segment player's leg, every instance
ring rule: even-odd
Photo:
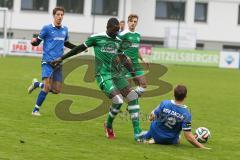
[[[60,68],[55,69],[52,75],[51,92],[54,94],[59,94],[61,92],[62,88],[62,67],[58,67]]]
[[[41,82],[39,82],[35,77],[32,81],[31,85],[28,87],[28,93],[31,94],[35,89],[39,88],[43,88],[44,86],[45,85]]]
[[[61,93],[62,87],[62,82],[57,81],[53,81],[51,88],[51,90],[50,90],[53,94],[57,94]]]
[[[32,114],[38,116],[40,115],[40,111],[39,113],[40,107],[41,107],[43,103],[46,98],[47,95],[50,90],[51,82],[50,83],[50,78],[46,78],[43,80],[44,84],[44,88],[39,92],[37,100],[34,108]]]
[[[105,130],[106,134],[106,135],[109,139],[113,139],[115,136],[115,134],[113,130],[113,126],[112,125],[115,118],[119,112],[121,107],[123,103],[123,97],[115,86],[113,80],[108,77],[101,76],[97,76],[96,79],[97,82],[99,87],[112,101],[112,103],[110,107],[109,111],[107,115],[107,119],[105,124],[104,125]]]
[[[177,144],[178,142],[179,137],[175,138],[166,138],[164,135],[166,134],[162,133],[151,124],[151,128],[152,136],[156,144],[162,144],[166,145]]]
[[[140,106],[138,100],[138,95],[131,87],[128,82],[126,78],[118,78],[118,80],[116,84],[115,84],[121,92],[122,95],[128,99],[128,111],[130,115],[132,122],[134,132],[134,136],[137,141],[137,137],[138,139],[139,134],[141,134],[142,130],[140,126],[140,121],[139,117],[140,113]]]
[[[138,94],[140,97],[143,94],[147,86],[147,82],[145,77],[144,75],[144,71],[142,67],[139,63],[133,63],[133,66],[132,66],[135,71],[136,76],[138,79],[138,83],[135,83],[136,87],[137,86],[135,90]],[[131,74],[129,73],[127,73],[126,75],[126,79],[127,77],[130,84],[134,83],[133,82],[132,78],[133,80],[133,78]]]
[[[123,103],[123,97],[119,92],[119,91],[114,90],[116,91],[112,91],[109,97],[112,101],[112,103],[110,107],[109,111],[107,115],[106,123],[104,124],[106,136],[110,139],[115,138],[115,134],[113,130],[113,122],[117,115],[120,111],[120,109]]]
[[[32,115],[39,116],[40,116],[40,111],[39,113],[40,107],[41,107],[43,103],[46,98],[47,95],[51,88],[51,77],[53,70],[53,68],[48,64],[42,64],[42,73],[43,85],[43,89],[39,92],[37,100],[35,106],[33,110]]]
[[[147,83],[146,79],[144,75],[144,72],[142,71],[137,71],[136,74],[138,80],[138,84],[136,84],[137,86],[135,90],[139,95],[140,97],[142,95],[147,87]]]
[[[141,133],[142,129],[140,127],[140,122],[139,118],[140,108],[138,100],[138,95],[134,90],[129,87],[125,88],[124,88],[121,93],[125,95],[127,97],[128,101],[128,111],[130,115],[130,119],[131,117],[134,133],[135,137],[136,136]]]

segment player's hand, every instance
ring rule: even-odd
[[[37,42],[37,38],[32,38],[31,43],[33,43]]]
[[[31,41],[31,43],[37,42],[37,37],[40,35],[37,33],[33,33],[33,37]]]
[[[62,61],[63,61],[61,57],[58,58],[51,62],[51,65],[54,67],[58,66]]]
[[[149,118],[150,121],[152,121],[156,118],[155,117],[154,113],[150,113]]]

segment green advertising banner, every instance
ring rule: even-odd
[[[220,53],[219,51],[215,51],[195,50],[179,50],[175,49],[157,48],[152,48],[152,54],[148,55],[144,55],[144,58],[149,62],[153,63],[172,64],[191,65],[211,66],[217,66],[219,65]]]

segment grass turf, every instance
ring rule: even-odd
[[[68,98],[75,100],[70,110],[74,113],[85,112],[97,105],[101,101],[95,99],[86,97],[61,94],[62,95],[51,95],[50,93],[41,109],[42,117],[35,117],[31,116],[31,112],[35,103],[39,91],[35,91],[30,95],[27,94],[26,90],[33,77],[40,78],[40,59],[36,58],[22,57],[6,57],[0,59],[0,155],[0,159],[22,160],[39,159],[43,160],[54,159],[87,159],[91,160],[98,159],[134,159],[138,160],[143,159],[194,160],[220,160],[235,159],[240,156],[239,149],[239,145],[240,121],[239,116],[240,110],[239,106],[240,74],[240,70],[233,70],[204,67],[180,66],[167,66],[168,72],[160,79],[166,81],[174,85],[182,83],[188,86],[188,97],[185,104],[190,107],[193,118],[193,129],[202,126],[210,129],[212,136],[210,140],[206,145],[213,150],[201,150],[194,148],[182,137],[181,145],[175,146],[139,144],[133,140],[133,135],[130,119],[121,115],[117,118],[114,123],[117,138],[111,141],[107,139],[104,134],[103,125],[106,115],[89,121],[82,122],[74,121],[63,121],[57,118],[54,111],[56,104],[61,100]],[[145,115],[157,106],[161,100],[172,98],[172,93],[170,92],[162,96],[147,98],[142,98],[140,101],[142,114]],[[84,67],[74,71],[67,79],[67,83],[82,86],[85,82],[82,81],[82,77],[85,72]],[[148,129],[150,122],[143,116],[141,122],[143,128]],[[90,85],[97,89],[96,83]],[[122,110],[125,111],[126,105],[124,105]]]

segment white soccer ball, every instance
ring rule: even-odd
[[[206,143],[209,139],[211,136],[209,129],[208,129],[204,127],[201,127],[197,128],[195,133],[194,136],[195,134],[195,138],[198,142],[202,143]]]

